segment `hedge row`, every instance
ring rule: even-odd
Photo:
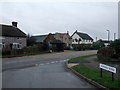
[[[43,51],[47,51],[48,50],[48,46],[45,44],[38,44],[36,45],[25,47],[21,49],[11,49],[8,47],[4,48],[0,50],[2,53],[2,55],[12,55],[21,54],[30,53],[34,53]]]

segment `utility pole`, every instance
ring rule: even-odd
[[[116,33],[114,33],[114,42],[116,38]]]
[[[108,31],[108,41],[110,41],[110,30],[106,30]]]
[[[96,43],[97,41],[97,36],[96,38]]]

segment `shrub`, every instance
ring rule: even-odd
[[[100,49],[99,49],[97,53],[100,55],[104,56],[105,57],[111,57],[115,54],[115,50],[113,48],[105,47]]]
[[[17,55],[15,54],[19,55],[17,54],[23,54],[23,49],[12,49],[11,52],[12,55]]]
[[[96,50],[97,49],[101,49],[99,48],[105,47],[104,42],[102,40],[98,40],[98,41],[93,43],[92,48]]]
[[[119,39],[117,40],[116,40],[110,43],[110,47],[115,49],[116,54],[115,57],[120,57],[120,39]]]
[[[11,49],[8,47],[4,48],[2,50],[2,55],[10,55],[11,53]]]

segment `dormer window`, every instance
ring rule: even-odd
[[[21,40],[21,38],[17,37],[18,40]]]

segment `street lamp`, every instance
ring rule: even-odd
[[[108,42],[110,38],[110,30],[106,30],[108,31]]]
[[[116,33],[114,33],[114,41],[116,38]]]

